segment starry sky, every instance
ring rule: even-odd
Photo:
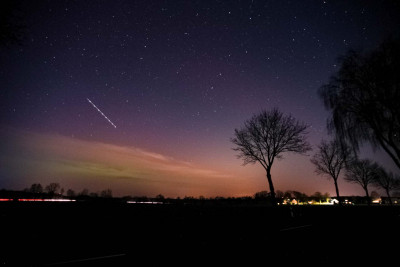
[[[260,165],[244,166],[235,156],[230,139],[243,122],[262,109],[276,108],[310,125],[308,141],[315,147],[323,139],[327,139],[326,120],[329,116],[316,92],[340,68],[337,58],[349,49],[371,50],[391,34],[398,34],[400,5],[395,1],[171,1],[19,1],[12,13],[24,27],[22,43],[0,46],[0,150],[0,188],[21,189],[36,183],[58,182],[67,189],[96,191],[111,187],[115,195],[141,195],[154,196],[160,193],[168,197],[201,196],[244,196],[268,189],[264,171]],[[316,175],[309,156],[289,155],[273,164],[272,175],[277,190],[296,190],[311,194],[317,191],[334,193],[333,183]],[[390,168],[394,166],[382,152],[373,153],[366,148],[363,155],[379,162]],[[362,189],[339,180],[339,188],[344,195],[362,194]],[[88,99],[116,126],[106,120]]]

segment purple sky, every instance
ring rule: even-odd
[[[1,151],[0,188],[21,189],[37,182],[44,184],[55,181],[66,187],[79,191],[86,187],[93,191],[111,188],[115,195],[156,195],[161,193],[167,196],[229,196],[250,195],[268,188],[264,172],[259,165],[242,167],[229,140],[245,120],[261,110],[276,107],[310,125],[309,141],[315,147],[322,138],[328,139],[325,124],[328,116],[316,92],[339,68],[336,58],[350,49],[373,49],[385,38],[399,29],[399,4],[393,1],[253,1],[21,1],[15,12],[25,26],[23,45],[0,46]],[[275,163],[272,172],[275,187],[280,190],[296,190],[311,194],[317,191],[334,193],[333,183],[316,175],[308,157],[287,155],[284,160]],[[393,164],[382,153],[374,154],[368,151],[362,154],[392,168]],[[339,181],[342,194],[362,194],[361,188]],[[117,127],[113,127],[86,99],[91,100]]]

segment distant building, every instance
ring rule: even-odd
[[[392,197],[391,196],[392,204],[397,205],[399,205],[400,203],[400,197]],[[383,196],[379,199],[381,199],[381,204],[390,204],[389,197],[383,197]]]
[[[367,205],[369,201],[365,196],[342,196],[338,198],[336,197],[330,197],[326,199],[316,200],[315,197],[306,197],[299,200],[295,198],[288,198],[282,199],[281,204],[286,205],[338,205],[340,200],[343,205]],[[376,198],[371,198],[371,204],[389,204],[389,197],[378,197]],[[393,205],[400,205],[400,197],[391,197]]]

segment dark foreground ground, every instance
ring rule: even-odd
[[[150,266],[171,265],[198,266],[233,265],[237,266],[268,265],[272,263],[283,265],[304,263],[312,265],[321,264],[344,264],[353,263],[358,265],[368,263],[385,264],[393,261],[397,264],[400,257],[400,207],[376,206],[348,206],[344,207],[330,206],[255,207],[162,205],[152,205],[92,203],[0,203],[1,247],[0,257],[2,266]]]

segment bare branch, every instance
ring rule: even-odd
[[[230,140],[236,146],[232,149],[238,152],[237,157],[243,160],[244,165],[251,163],[252,164],[259,162],[267,172],[267,175],[271,191],[271,196],[275,197],[270,171],[275,158],[281,158],[283,153],[290,152],[303,154],[312,149],[306,139],[307,131],[307,125],[300,123],[290,116],[284,116],[277,108],[270,111],[263,111],[258,114],[253,116],[250,120],[245,121],[244,126],[240,129],[235,129],[235,137]]]
[[[375,148],[383,148],[400,169],[400,105],[400,81],[398,74],[400,70],[400,39],[385,41],[378,49],[369,53],[361,53],[350,50],[341,60],[341,68],[331,79],[328,84],[324,85],[319,92],[327,109],[331,111],[331,116],[328,123],[328,129],[335,132],[338,137],[352,146],[355,152],[365,142],[369,143]]]
[[[377,163],[373,163],[372,161],[366,159],[364,160],[354,160],[346,166],[346,173],[344,179],[348,182],[358,184],[363,188],[366,193],[367,198],[369,198],[368,186],[374,183],[375,179],[378,174],[380,167]],[[369,201],[368,203],[370,203],[370,199]]]

